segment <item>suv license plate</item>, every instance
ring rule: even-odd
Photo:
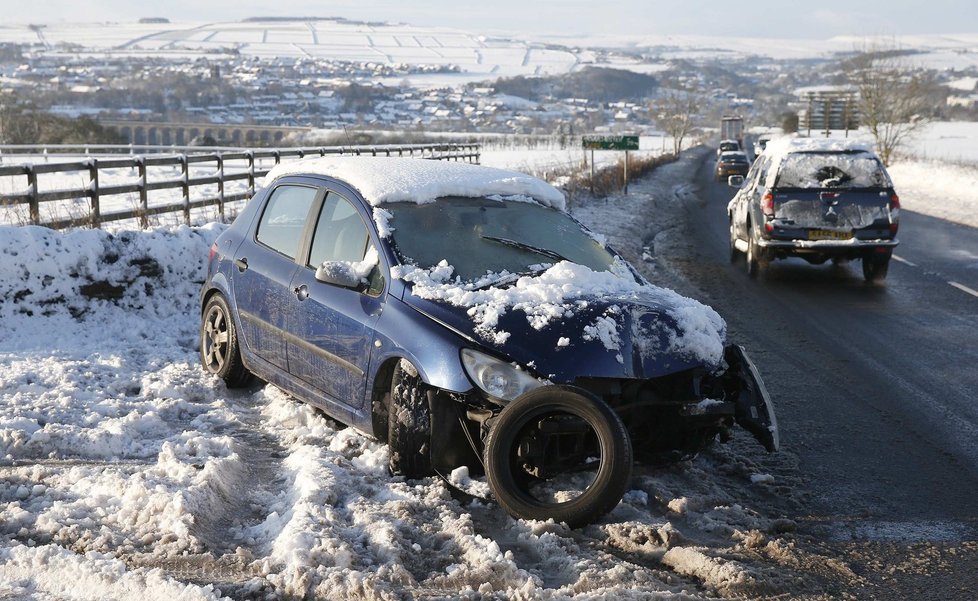
[[[808,240],[847,240],[852,238],[852,233],[845,231],[821,230],[810,230],[808,234]]]

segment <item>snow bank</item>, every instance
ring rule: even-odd
[[[389,202],[431,202],[437,198],[449,196],[480,197],[493,195],[529,197],[546,206],[565,209],[565,201],[562,193],[546,182],[521,173],[458,162],[406,158],[329,156],[283,163],[272,169],[265,178],[265,185],[282,176],[306,173],[327,175],[346,182],[356,188],[371,205],[376,206]]]
[[[902,209],[978,228],[978,167],[952,164],[936,161],[900,160],[888,169],[901,202]]]

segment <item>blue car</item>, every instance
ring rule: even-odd
[[[201,292],[200,353],[203,367],[233,387],[247,385],[254,375],[389,445],[391,472],[411,478],[447,473],[461,466],[485,474],[496,501],[514,517],[555,520],[577,526],[592,522],[614,508],[628,489],[633,459],[692,456],[739,422],[771,452],[780,445],[774,409],[756,369],[740,346],[725,346],[725,323],[711,308],[645,281],[628,263],[564,211],[564,195],[545,182],[520,173],[460,163],[417,159],[330,157],[279,165],[266,177],[266,183],[210,249],[207,277]]]

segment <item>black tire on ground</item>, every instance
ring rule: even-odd
[[[619,416],[603,401],[585,390],[569,386],[547,386],[532,391],[509,403],[493,421],[485,446],[486,471],[491,488],[499,504],[509,513],[518,518],[562,521],[574,528],[591,523],[610,511],[618,504],[630,484],[633,455],[630,438]],[[539,426],[548,419],[583,421],[590,430],[587,437],[593,436],[593,448],[588,447],[587,458],[598,457],[597,467],[593,480],[578,496],[563,501],[538,498],[531,489],[543,481],[532,476],[526,471],[527,458],[520,455],[533,441],[534,435],[540,433]]]
[[[226,300],[221,294],[215,294],[206,303],[202,316],[199,341],[200,356],[202,365],[207,372],[218,376],[223,379],[229,388],[245,387],[252,379],[252,375],[243,364],[240,353],[239,343],[234,322]]]
[[[734,224],[732,216],[729,219],[729,241],[730,263],[736,263],[739,258],[741,253],[736,249],[736,237]]]
[[[888,267],[890,259],[889,254],[881,257],[870,256],[862,259],[862,266],[864,279],[868,282],[880,281],[885,279],[888,271]]]
[[[410,479],[422,478],[433,474],[430,452],[431,442],[431,416],[427,392],[421,379],[413,367],[400,364],[396,367],[393,375],[388,416],[388,444],[390,448],[389,466],[392,473],[401,474]]]
[[[764,266],[764,262],[760,258],[755,236],[750,226],[748,226],[748,249],[746,255],[746,269],[747,273],[750,278],[756,278]]]

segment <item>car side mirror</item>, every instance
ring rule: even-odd
[[[744,184],[745,180],[744,175],[732,175],[728,177],[727,182],[729,186],[736,188],[742,188]]]
[[[355,274],[353,266],[350,262],[342,261],[326,261],[317,268],[315,275],[316,280],[325,283],[346,288],[357,289],[362,286],[362,279]]]

